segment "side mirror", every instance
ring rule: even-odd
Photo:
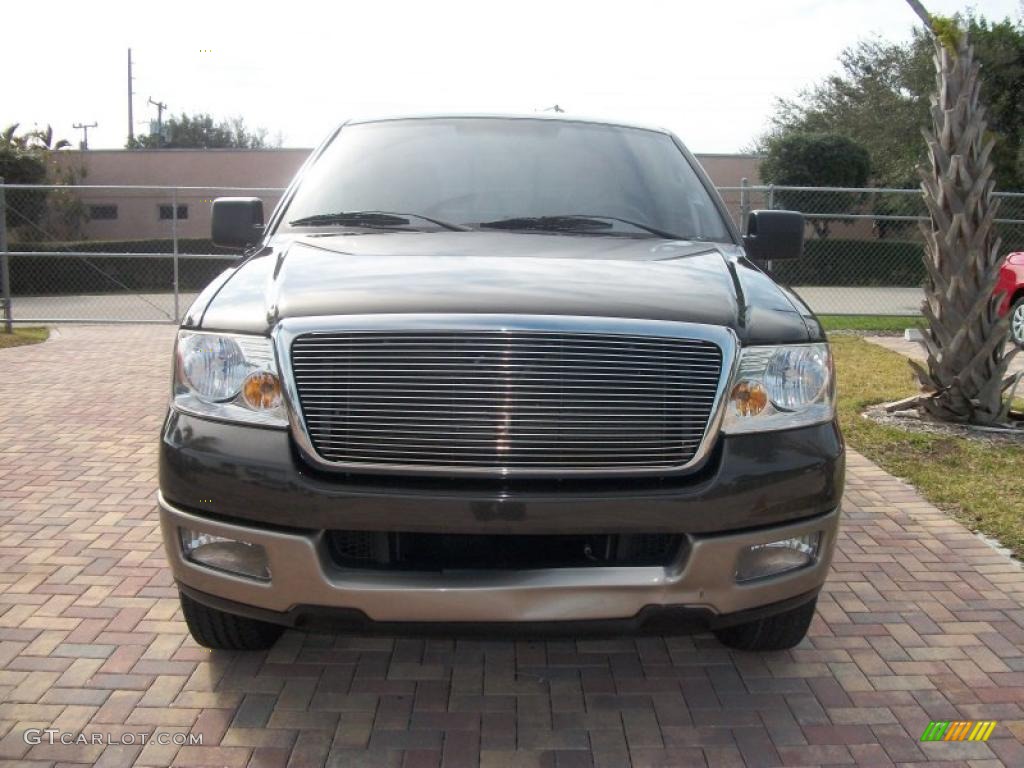
[[[258,198],[238,197],[215,198],[212,205],[212,239],[214,244],[221,247],[237,250],[243,250],[248,247],[259,243],[263,236],[264,226],[262,201]]]
[[[799,258],[802,254],[804,234],[804,216],[799,212],[775,210],[755,210],[749,214],[746,233],[743,239],[747,255],[750,259],[758,261],[768,261]]]

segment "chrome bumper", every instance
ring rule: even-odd
[[[212,520],[172,506],[158,496],[166,553],[176,581],[197,591],[268,611],[283,613],[299,606],[354,609],[379,622],[534,622],[633,618],[647,606],[681,606],[706,609],[716,614],[729,614],[779,602],[816,590],[825,582],[839,524],[839,510],[801,522],[728,534],[691,536],[691,546],[680,560],[666,567],[594,567],[505,572],[488,571],[437,573],[382,572],[341,569],[330,560],[323,532],[293,533]],[[184,560],[177,529],[182,527],[259,544],[266,548],[272,579],[264,583],[207,568]],[[818,562],[800,570],[745,584],[736,584],[734,574],[738,553],[746,547],[821,530],[823,536]]]

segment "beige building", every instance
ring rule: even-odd
[[[80,193],[91,219],[84,227],[89,240],[112,240],[162,238],[206,238],[210,229],[210,202],[214,197],[232,194],[230,188],[259,188],[259,192],[238,191],[237,194],[253,194],[263,198],[267,215],[279,199],[280,193],[310,153],[307,148],[258,150],[217,149],[203,150],[168,149],[164,150],[114,150],[62,151],[56,155],[62,167],[80,169],[84,174],[81,183],[87,186],[127,186],[172,187],[177,189],[143,189],[121,190],[83,188]],[[758,183],[759,158],[752,155],[709,154],[697,156],[716,186],[737,187],[743,177],[753,184]]]

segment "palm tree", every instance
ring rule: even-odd
[[[28,134],[31,140],[34,140],[37,147],[48,150],[59,150],[72,145],[68,140],[62,139],[56,142],[56,144],[53,143],[53,130],[51,125],[47,124],[46,129],[38,129]]]
[[[17,136],[17,131],[19,127],[20,123],[14,123],[7,126],[0,134],[0,142],[3,146],[7,146],[20,149],[25,147],[25,138],[22,136]]]
[[[19,123],[12,123],[0,132],[0,144],[22,150],[30,149],[59,150],[71,146],[70,141],[63,139],[59,140],[54,144],[52,126],[48,124],[45,129],[38,129],[18,135]]]
[[[934,35],[937,94],[932,97],[932,128],[924,131],[930,163],[921,169],[922,191],[931,219],[923,225],[927,276],[922,311],[928,324],[923,333],[927,364],[911,363],[924,393],[913,402],[933,418],[953,422],[996,426],[1007,422],[1012,395],[1021,375],[1007,377],[1007,368],[1016,350],[1006,352],[1009,318],[997,316],[998,297],[992,295],[1001,265],[1000,240],[993,231],[997,202],[994,198],[993,165],[989,157],[995,141],[986,132],[985,110],[979,103],[979,67],[966,33],[955,20],[931,17],[918,0],[907,0]]]

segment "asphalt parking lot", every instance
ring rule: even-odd
[[[1024,765],[1024,570],[922,499],[912,488],[851,453],[843,528],[833,568],[808,640],[792,651],[768,654],[730,653],[708,635],[537,640],[369,637],[286,633],[270,652],[208,652],[189,639],[165,563],[156,514],[156,442],[167,396],[172,328],[65,326],[46,344],[0,350],[0,766],[487,766],[735,766],[859,764]],[[988,742],[919,742],[931,720],[994,720],[998,722]],[[135,735],[136,744],[26,743],[26,730],[49,728],[73,734]],[[202,734],[203,745],[157,744],[160,733]]]

